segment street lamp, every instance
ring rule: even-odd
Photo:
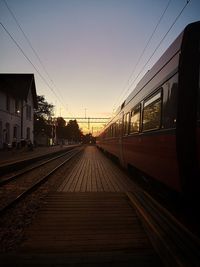
[[[24,113],[23,115],[24,107],[28,106],[27,105],[27,103],[23,104],[23,99],[21,102],[21,110],[19,109],[17,109],[17,114],[20,115],[21,113],[21,142],[24,138],[23,137],[23,121],[24,115],[23,117]]]

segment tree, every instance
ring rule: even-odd
[[[52,133],[51,121],[50,118],[53,114],[53,112],[54,106],[46,101],[44,96],[39,96],[38,94],[37,99],[38,105],[37,109],[34,110],[34,134],[36,135],[42,132],[46,134],[47,136],[51,137]]]
[[[34,115],[35,113],[36,118],[41,117],[45,118],[46,119],[47,119],[52,116],[53,116],[53,113],[54,105],[50,104],[46,101],[44,96],[43,95],[41,96],[37,95],[39,96],[37,96],[38,108],[34,110]]]
[[[95,144],[96,142],[96,138],[91,135],[93,134],[90,133],[83,136],[83,143],[88,144],[86,143]]]
[[[70,120],[67,125],[67,127],[66,125],[68,139],[69,139],[76,142],[79,141],[81,141],[82,133],[76,120]]]
[[[57,137],[60,139],[67,139],[67,135],[66,122],[62,117],[58,117],[56,122],[57,124],[56,129]]]

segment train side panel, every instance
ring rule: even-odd
[[[175,134],[169,133],[163,133],[161,134],[145,135],[135,138],[131,137],[127,137],[123,139],[123,150],[125,151],[124,156],[125,161],[129,164],[133,166],[147,174],[152,177],[156,177],[156,179],[177,191],[181,191],[181,187],[179,179],[178,180],[179,174],[177,161],[176,154],[176,139]]]
[[[175,41],[146,75],[142,79],[120,108],[120,110],[105,129],[109,134],[99,137],[98,146],[119,158],[121,164],[126,167],[131,165],[173,189],[191,197],[199,192],[200,184],[200,49],[200,22],[189,24]],[[122,130],[118,135],[114,135],[112,130],[120,116],[122,119]]]

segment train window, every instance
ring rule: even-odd
[[[111,135],[111,126],[109,126],[108,136],[110,139]]]
[[[107,138],[109,138],[109,128],[107,128],[106,135]]]
[[[109,137],[112,137],[113,133],[113,126],[111,124],[110,129],[110,133]]]
[[[161,116],[161,91],[158,92],[158,93],[149,98],[144,102],[143,119],[142,125],[143,127],[143,131],[146,131],[158,129],[160,128]]]
[[[111,127],[108,127],[107,137],[109,138],[110,136],[110,131],[111,133],[110,128]]]
[[[115,137],[115,132],[116,130],[115,123],[114,123],[110,125],[109,130],[110,134],[109,132],[109,137],[112,137],[110,138]]]
[[[168,81],[163,84],[163,105],[162,116],[163,128],[167,129],[171,128],[175,128],[176,126],[177,106],[177,102],[178,82],[178,74],[175,74],[175,75],[168,80]]]
[[[119,121],[120,120],[116,121],[115,126],[115,137],[118,137],[119,135]]]
[[[130,133],[138,133],[140,128],[140,115],[141,111],[140,104],[134,108],[131,113],[130,126]]]
[[[128,114],[124,115],[124,129],[123,127],[124,131],[124,135],[128,135],[129,133],[129,125],[130,117],[130,113],[126,113]]]
[[[121,117],[119,121],[119,125],[118,129],[119,133],[118,132],[119,136],[122,136],[123,130],[123,120]]]
[[[115,135],[115,126],[116,125],[112,124],[112,137],[116,136]]]
[[[107,138],[107,129],[106,129],[104,134],[104,138]]]
[[[112,137],[115,137],[116,135],[116,123],[113,123],[112,126]]]
[[[126,116],[126,134],[129,134],[130,122],[130,113],[127,113]]]

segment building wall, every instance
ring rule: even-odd
[[[4,92],[0,92],[0,148],[3,148],[3,143],[8,143],[10,147],[13,142],[20,142],[20,134],[21,130],[20,128],[21,122],[21,118],[20,114],[16,112],[15,106],[15,100],[13,97],[9,96],[9,104],[7,107],[7,96]]]
[[[26,140],[30,139],[33,144],[33,128],[34,120],[33,101],[31,92],[30,90],[27,98],[27,102],[24,101],[23,104],[23,131],[22,138]]]
[[[11,146],[16,144],[14,143],[20,143],[22,139],[26,140],[28,137],[33,143],[33,101],[31,92],[29,92],[27,102],[19,99],[16,101],[15,97],[9,96],[9,108],[8,106],[7,97],[6,93],[0,91],[0,149],[3,149],[5,143]]]

